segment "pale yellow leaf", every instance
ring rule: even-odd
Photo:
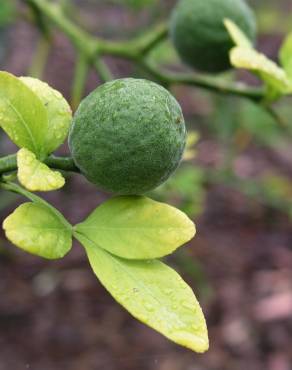
[[[46,83],[37,79],[29,77],[20,77],[19,79],[38,96],[46,110],[47,111],[48,125],[47,131],[45,136],[44,145],[47,154],[51,153],[62,144],[67,136],[72,117],[72,112],[70,107],[68,103],[65,99],[60,92],[54,89]]]
[[[229,19],[224,19],[224,24],[229,34],[236,46],[251,48],[253,47],[251,42],[244,33],[234,22]]]
[[[38,160],[34,154],[27,149],[23,148],[17,152],[18,178],[20,183],[27,189],[31,191],[49,191],[58,189],[64,186],[65,182],[64,178],[59,172],[51,170],[48,166]]]
[[[274,62],[266,57],[264,54],[260,53],[253,49],[242,47],[236,47],[231,50],[230,55],[231,62],[234,67],[246,69],[254,72],[258,74],[267,84],[269,86],[283,93],[287,93],[292,90],[292,86],[287,75],[285,71],[281,68]]]

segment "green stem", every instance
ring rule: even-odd
[[[71,158],[73,157],[59,157],[51,155],[51,156],[46,159],[45,162],[49,167],[57,170],[61,170],[67,172],[74,172],[79,173],[80,171],[75,164],[73,159]]]
[[[35,78],[41,79],[43,75],[46,65],[51,45],[51,42],[49,38],[43,35],[41,35],[37,45],[35,53],[31,66],[29,70],[29,75]]]
[[[47,0],[29,0],[39,11],[53,22],[57,27],[63,31],[71,41],[76,48],[81,52],[86,55],[91,56],[92,52],[95,48],[95,38],[76,25],[63,15],[62,8],[59,4],[46,1]]]
[[[167,88],[170,86],[171,82],[171,78],[165,73],[157,69],[153,64],[148,61],[143,59],[139,59],[137,62],[137,63],[145,72],[149,74],[158,82],[162,85]]]
[[[0,158],[0,175],[13,171],[15,171],[17,168],[17,164],[16,155],[14,154],[12,155],[10,155]]]
[[[33,18],[33,20],[39,30],[41,34],[48,38],[50,37],[50,30],[48,25],[44,18],[43,14],[42,13],[36,4],[34,4],[33,0],[27,0],[27,4],[31,11]]]
[[[45,161],[46,164],[51,168],[68,172],[75,172],[79,173],[80,171],[79,170],[74,163],[73,159],[70,157],[63,157],[49,156]],[[15,154],[0,158],[0,175],[11,172],[12,171],[16,171],[17,169],[17,159],[16,154]]]
[[[280,127],[288,132],[289,132],[289,127],[285,121],[278,113],[273,107],[267,106],[263,106],[263,108],[267,110],[274,119],[275,121]]]
[[[10,182],[6,182],[0,181],[0,189],[1,189],[21,195],[35,203],[42,204],[46,207],[50,209],[52,213],[57,216],[62,224],[71,232],[72,230],[72,226],[63,216],[57,209],[40,197],[26,190],[20,186],[14,183]]]
[[[104,61],[99,57],[97,57],[94,63],[94,66],[99,76],[103,82],[107,82],[113,80],[113,76],[110,70]]]
[[[147,33],[143,35],[140,39],[137,39],[136,43],[136,47],[138,50],[140,55],[144,55],[144,56],[150,52],[152,50],[161,42],[167,38],[168,32],[168,26],[166,22],[157,25],[151,30]]]
[[[20,186],[14,183],[10,182],[4,182],[0,181],[0,188],[4,190],[12,192],[23,196],[32,201],[37,202],[44,202],[47,204],[46,202],[39,197],[32,193],[31,193]]]
[[[72,88],[71,101],[71,105],[74,112],[77,108],[82,98],[86,81],[86,80],[88,73],[88,61],[86,57],[82,54],[80,54],[75,67],[74,78]]]
[[[31,0],[27,0],[27,3],[30,9],[33,16],[34,21],[40,33],[40,37],[38,41],[34,57],[33,58],[32,64],[29,71],[29,75],[36,78],[41,78],[43,74],[46,64],[48,57],[49,52],[51,45],[51,35],[50,28],[45,19],[41,11]]]
[[[249,87],[241,83],[235,83],[231,84],[224,81],[220,81],[211,77],[197,73],[198,74],[184,75],[182,74],[178,75],[173,73],[167,72],[163,72],[158,69],[147,60],[139,60],[138,63],[144,70],[152,75],[159,82],[164,85],[185,85],[194,86],[202,88],[218,93],[223,94],[234,95],[244,97],[251,99],[255,101],[261,101],[264,95],[264,89],[260,88],[255,88]]]

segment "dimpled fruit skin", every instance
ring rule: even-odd
[[[165,181],[179,165],[185,147],[186,133],[184,120],[180,106],[175,99],[167,90],[153,82],[140,79],[127,78],[109,82],[99,87],[82,101],[74,117],[69,136],[69,145],[71,153],[76,164],[87,179],[106,191],[118,194],[142,194],[153,189]]]
[[[188,65],[204,72],[215,73],[222,72],[231,68],[229,57],[229,51],[234,45],[223,23],[224,18],[228,18],[238,25],[253,42],[256,36],[256,22],[253,12],[244,0],[180,0],[177,4],[172,13],[170,24],[170,35],[177,51],[183,61]]]

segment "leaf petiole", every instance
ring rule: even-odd
[[[26,190],[22,187],[14,183],[10,182],[8,182],[0,181],[0,187],[4,190],[12,192],[21,195],[35,203],[44,205],[46,207],[53,213],[54,213],[66,228],[72,232],[72,226],[57,209],[47,202],[42,198]]]

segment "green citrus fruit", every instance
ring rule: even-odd
[[[153,189],[165,181],[177,167],[181,159],[185,145],[186,133],[184,120],[181,109],[174,97],[164,88],[150,81],[139,79],[127,78],[109,82],[99,87],[82,101],[74,117],[69,137],[69,145],[74,161],[86,178],[104,190],[119,194],[141,194]]]
[[[170,35],[177,51],[183,61],[190,66],[198,70],[211,73],[218,73],[230,69],[229,52],[234,45],[225,27],[223,22],[225,18],[232,20],[249,37],[251,41],[254,41],[256,34],[256,24],[253,12],[244,0],[180,0],[177,4],[172,13],[170,24]]]

